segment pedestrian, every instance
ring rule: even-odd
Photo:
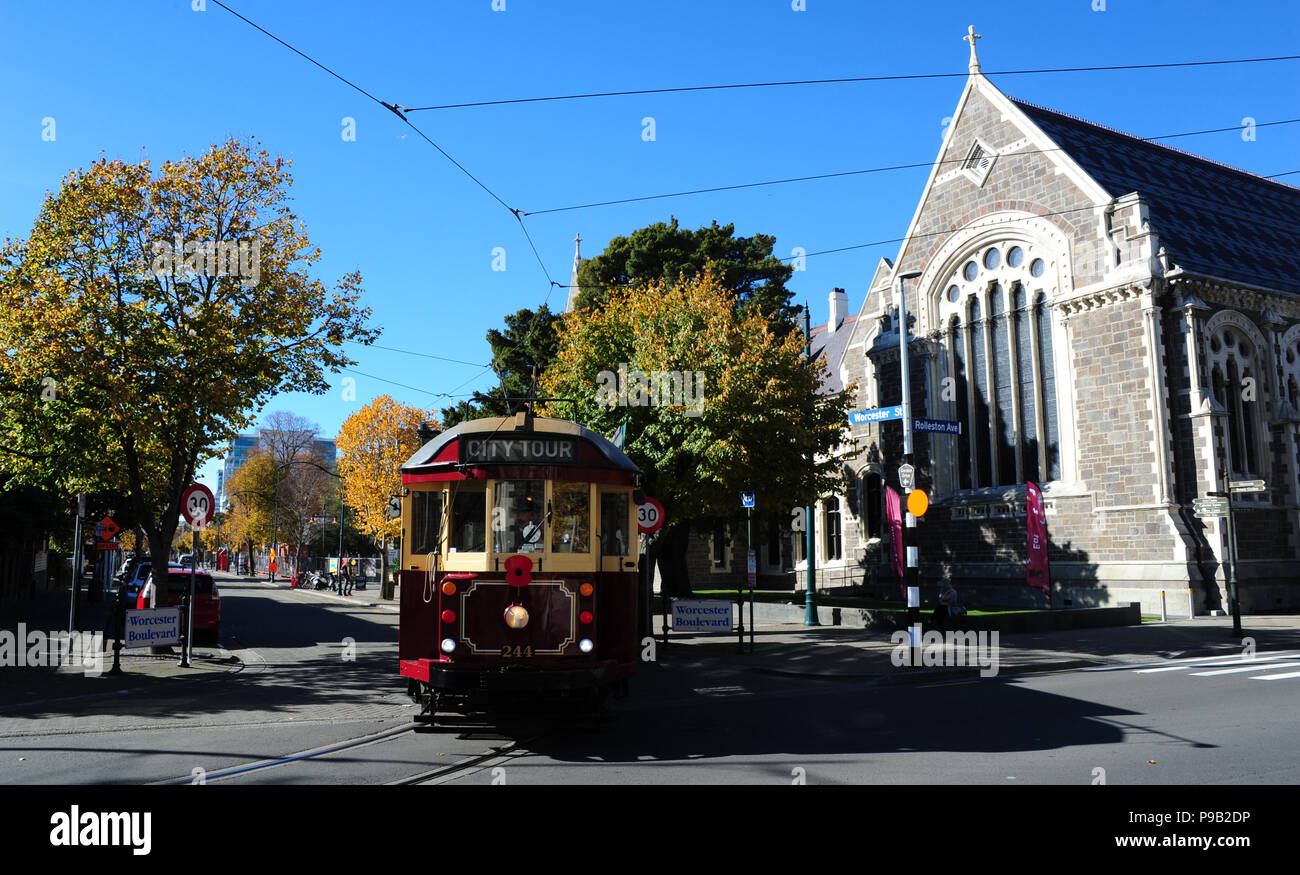
[[[345,587],[344,595],[349,597],[352,593],[353,585],[354,584],[351,565],[344,565],[343,576]]]
[[[950,580],[945,580],[940,586],[939,604],[935,609],[933,616],[933,622],[936,629],[943,632],[946,626],[946,622],[949,617],[956,615],[959,611],[958,595]]]

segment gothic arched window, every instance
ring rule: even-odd
[[[1042,483],[1061,478],[1061,472],[1051,320],[1045,293],[1047,263],[1023,243],[1007,242],[982,247],[959,266],[948,279],[940,303],[941,324],[946,324],[950,386],[951,413],[964,427],[955,443],[957,486],[961,489],[1009,485],[1031,480]]]
[[[1258,400],[1260,371],[1256,364],[1257,345],[1240,326],[1226,323],[1211,329],[1209,344],[1210,354],[1211,392],[1227,413],[1225,432],[1229,466],[1233,474],[1261,474],[1261,456],[1259,419],[1261,411]]]

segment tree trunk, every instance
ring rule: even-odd
[[[687,568],[686,554],[689,541],[689,527],[684,525],[667,529],[651,548],[657,548],[657,557],[663,591],[671,597],[689,597],[693,594]]]

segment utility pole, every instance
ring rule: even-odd
[[[805,548],[807,576],[805,598],[805,626],[820,626],[816,608],[815,569],[815,499],[805,506]],[[805,302],[805,321],[806,357],[809,362],[812,360],[810,310]],[[815,461],[811,450],[807,457],[808,470],[811,474]]]
[[[914,487],[913,441],[909,359],[908,354],[908,328],[904,284],[905,280],[920,277],[921,271],[910,271],[898,276],[898,328],[900,339],[902,414],[903,426],[903,465],[899,470],[900,482],[903,492],[905,514],[904,544],[906,548],[906,563],[905,580],[907,593],[909,637],[912,649],[912,667],[918,665],[919,645],[916,634],[919,623],[919,609],[920,605],[918,571],[919,551],[916,545],[916,519],[906,508],[906,496]]]

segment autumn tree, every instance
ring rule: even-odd
[[[119,489],[148,540],[155,567],[164,567],[179,515],[181,496],[201,464],[250,423],[254,412],[279,391],[327,392],[326,373],[353,363],[341,349],[344,341],[372,342],[359,274],[346,274],[332,292],[307,272],[320,257],[288,203],[289,163],[251,145],[231,140],[197,157],[163,164],[155,176],[148,164],[105,159],[65,177],[59,190],[47,197],[26,240],[7,240],[0,252],[0,396],[0,469],[36,483],[54,482],[67,494],[99,487]]]
[[[232,497],[226,523],[226,529],[230,543],[246,545],[251,560],[255,544],[271,544],[273,537],[273,518],[275,510],[275,462],[268,451],[253,452],[234,473],[226,485],[226,494]]]
[[[602,308],[566,315],[557,356],[541,381],[546,393],[578,400],[578,416],[596,431],[611,434],[623,423],[627,426],[624,450],[646,474],[646,492],[662,502],[667,513],[664,532],[650,553],[672,594],[690,593],[685,566],[686,540],[690,524],[733,515],[740,491],[757,491],[760,509],[785,512],[837,487],[841,474],[828,452],[840,442],[853,389],[831,396],[818,392],[827,374],[824,360],[807,361],[802,332],[778,336],[760,312],[738,312],[733,295],[712,272],[698,278],[678,281],[667,289],[658,283],[612,293]]]
[[[419,433],[422,422],[434,427],[438,423],[434,411],[403,405],[385,394],[376,398],[345,420],[336,438],[339,455],[338,467],[342,477],[345,499],[361,529],[381,542],[381,569],[386,566],[388,540],[401,536],[401,521],[390,514],[388,501],[402,491],[400,468],[422,444]]]

